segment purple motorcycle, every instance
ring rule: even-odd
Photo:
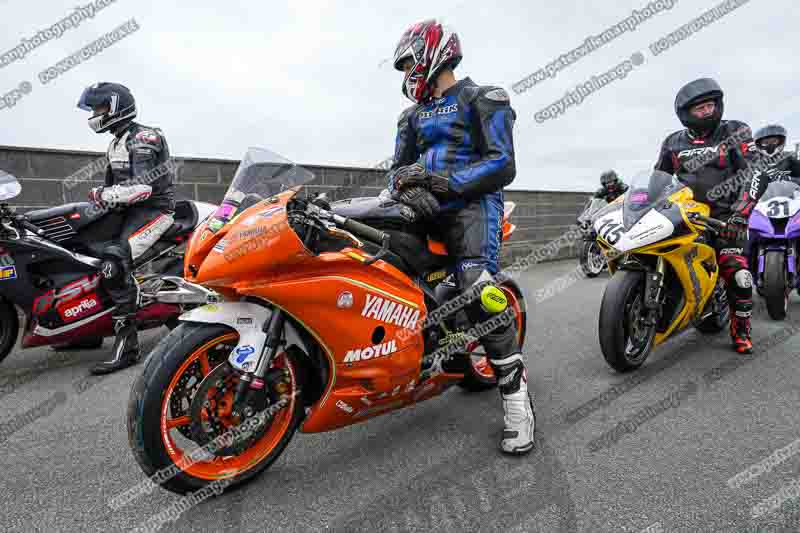
[[[798,239],[800,241],[800,186],[790,181],[775,181],[770,184],[749,218],[749,227],[751,270],[754,274],[755,282],[758,293],[765,298],[769,316],[775,320],[783,320],[787,315],[789,294],[793,288],[800,287],[800,279],[797,275]]]

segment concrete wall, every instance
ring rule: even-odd
[[[102,184],[103,171],[95,172],[88,181],[73,183],[67,188],[64,184],[66,178],[104,157],[103,153],[95,152],[0,146],[0,169],[16,176],[22,184],[22,194],[10,202],[21,210],[48,207],[68,202],[85,201],[89,188]],[[503,263],[507,264],[517,258],[527,255],[534,247],[554,240],[574,223],[589,193],[529,191],[506,191],[506,199],[517,204],[512,219],[517,228],[511,240],[504,244]],[[176,187],[178,196],[216,203],[220,202],[239,162],[232,160],[175,157],[180,166]],[[386,171],[368,168],[301,165],[316,174],[315,182],[306,187],[313,192],[326,192],[333,200],[347,197],[376,195],[382,190]],[[576,245],[563,247],[555,258],[575,257]]]

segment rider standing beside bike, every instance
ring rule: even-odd
[[[594,198],[603,199],[609,203],[611,203],[628,190],[628,186],[620,179],[614,170],[609,170],[602,173],[600,178],[601,186],[594,195]]]
[[[800,185],[800,162],[794,153],[788,153],[784,152],[787,135],[786,129],[780,125],[773,124],[765,126],[757,131],[754,138],[755,151],[765,157],[785,157],[769,167],[765,172],[769,179],[767,182],[786,179],[790,180]],[[766,183],[762,186],[766,187]]]
[[[750,127],[742,122],[730,120],[723,121],[723,91],[714,79],[703,78],[691,82],[680,89],[675,100],[675,112],[686,129],[670,134],[664,142],[655,169],[677,175],[679,180],[693,190],[695,200],[711,205],[711,217],[727,219],[727,226],[711,243],[716,250],[721,276],[726,285],[732,313],[730,332],[734,349],[740,353],[751,353],[752,278],[744,252],[748,219],[757,199],[750,195],[750,182],[741,187],[735,185],[729,195],[722,192],[729,189],[724,182],[737,183],[736,173],[747,168],[748,162],[745,158],[752,135]]]
[[[389,175],[389,186],[394,198],[410,206],[444,242],[455,263],[456,280],[461,293],[490,279],[498,272],[499,254],[502,238],[503,188],[512,182],[516,174],[512,135],[515,113],[511,107],[509,96],[502,88],[476,85],[469,77],[456,82],[453,71],[463,58],[458,35],[432,19],[412,26],[401,37],[394,55],[394,68],[405,73],[402,89],[403,94],[416,103],[400,115],[393,163]],[[517,336],[517,325],[512,321],[482,338],[481,342],[497,377],[504,409],[505,428],[499,448],[505,453],[524,454],[533,449],[535,418],[527,388],[527,375]],[[492,317],[477,300],[469,304],[465,309],[472,323],[483,323]]]
[[[119,208],[125,211],[119,241],[107,247],[103,252],[102,281],[115,303],[113,319],[116,338],[111,358],[96,365],[92,370],[92,374],[106,374],[135,364],[140,358],[136,318],[140,290],[133,275],[134,261],[152,247],[174,222],[173,172],[166,164],[170,158],[167,142],[160,130],[141,125],[133,121],[137,114],[135,101],[130,91],[120,84],[103,82],[93,85],[85,89],[78,102],[78,108],[94,113],[88,120],[89,126],[97,133],[111,132],[114,136],[107,150],[108,163],[104,186],[93,188],[89,194],[90,200],[98,205],[99,209]]]

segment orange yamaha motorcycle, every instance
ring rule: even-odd
[[[496,387],[496,378],[475,337],[458,296],[443,245],[428,240],[423,228],[408,221],[407,207],[383,196],[327,203],[323,196],[312,199],[297,194],[314,176],[310,172],[266,150],[252,148],[243,159],[220,208],[194,234],[186,249],[184,278],[171,279],[178,288],[157,294],[162,303],[206,303],[180,316],[180,324],[153,349],[131,392],[127,417],[130,445],[143,471],[167,489],[184,494],[217,481],[229,488],[258,475],[278,458],[297,430],[308,433],[335,430],[436,396],[455,384],[473,392]],[[490,292],[499,318],[516,320],[521,346],[525,341],[526,309],[522,292],[512,279],[503,279]],[[507,201],[503,221],[504,241],[515,228],[507,221],[514,204]]]

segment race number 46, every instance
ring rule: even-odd
[[[621,223],[617,222],[612,219],[608,219],[598,228],[597,233],[601,237],[607,242],[612,245],[616,244],[619,240],[623,232],[623,226]]]

